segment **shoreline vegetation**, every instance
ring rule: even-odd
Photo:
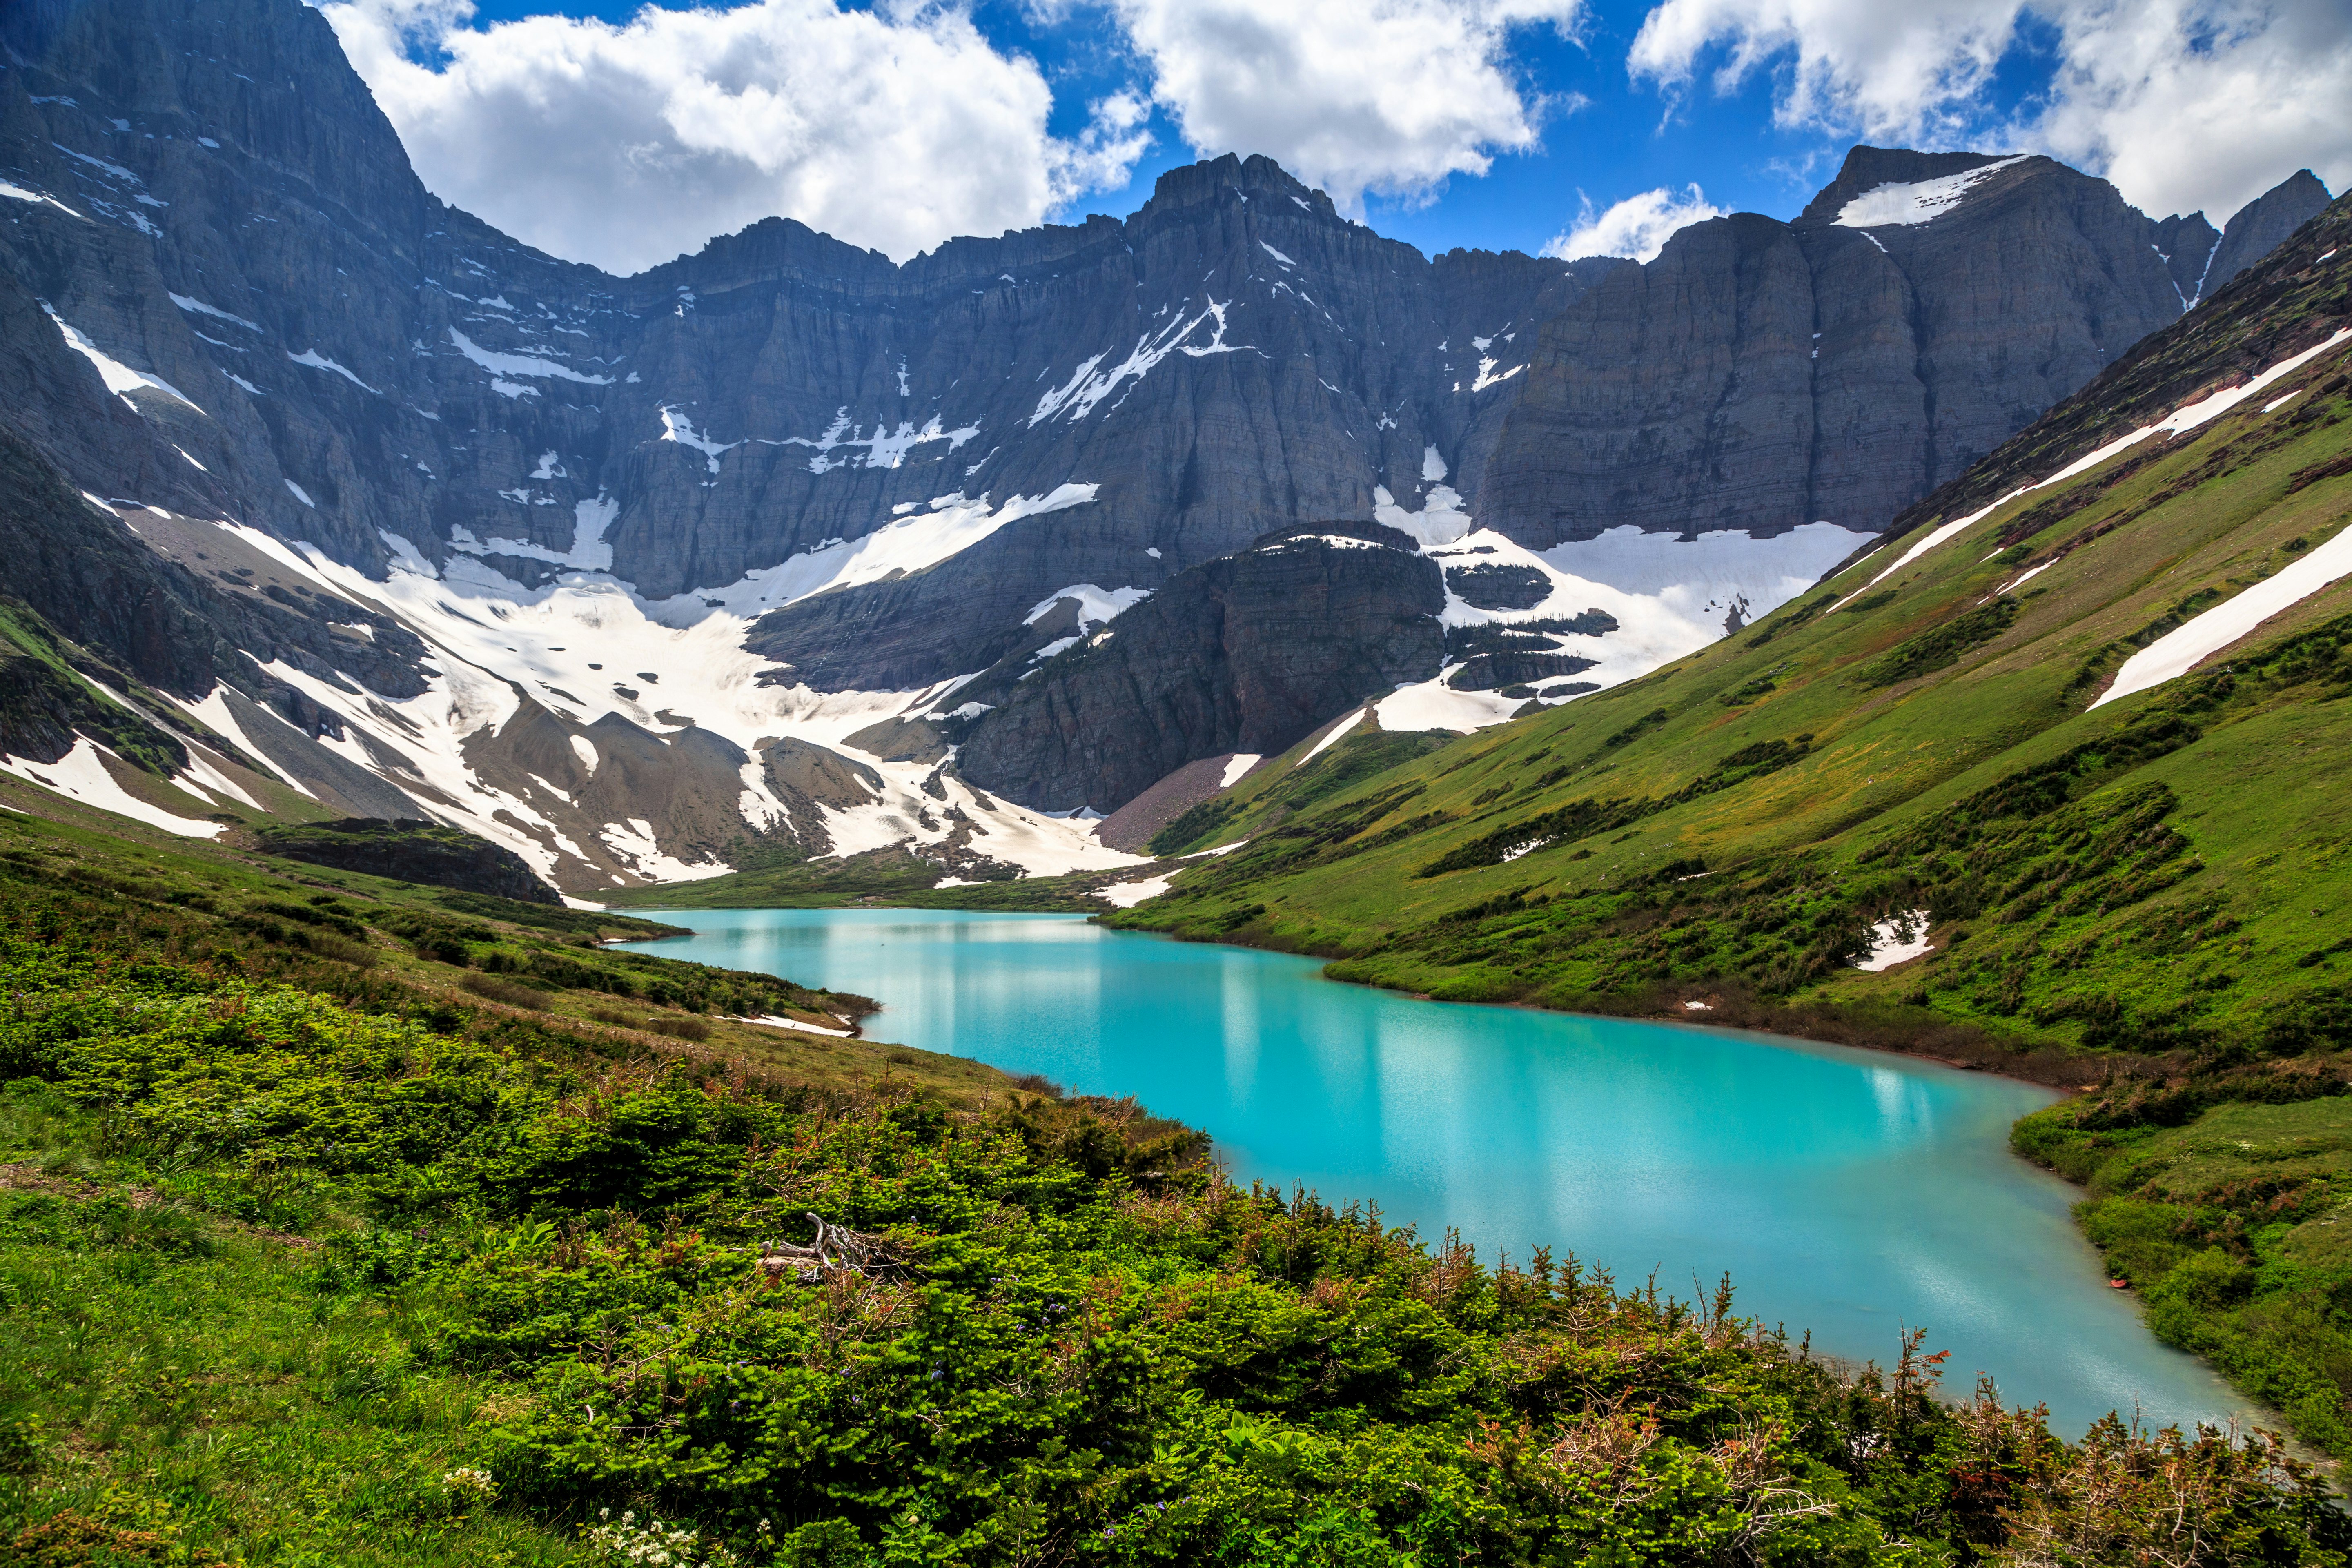
[[[1858,1369],[1738,1316],[1730,1284],[1687,1302],[1544,1253],[1508,1268],[1316,1197],[1225,1182],[1193,1131],[945,1057],[733,1022],[734,1015],[857,1016],[870,1002],[598,944],[666,928],[12,816],[1,818],[0,1287],[15,1331],[0,1347],[0,1563],[1540,1563],[1654,1557],[1782,1563],[2337,1561],[2352,1533],[2323,1478],[2265,1434],[2146,1433],[2109,1420],[2072,1444],[1990,1388],[1943,1398],[1939,1356],[1916,1336]]]

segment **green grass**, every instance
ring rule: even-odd
[[[652,1058],[618,1042],[513,1030],[490,1016],[422,1018],[173,957],[128,893],[50,894],[32,886],[0,907],[0,1280],[12,1332],[0,1341],[0,1563],[963,1563],[1530,1564],[1645,1561],[1927,1565],[2013,1560],[2340,1563],[2352,1535],[2326,1483],[2266,1436],[2135,1432],[2110,1419],[2071,1447],[1989,1388],[1948,1405],[1917,1336],[1890,1345],[1886,1368],[1846,1369],[1736,1315],[1727,1280],[1706,1302],[1679,1302],[1541,1252],[1512,1269],[1384,1226],[1377,1213],[1224,1181],[1194,1135],[1125,1104],[1013,1092],[973,1101],[905,1079],[827,1088],[720,1053]],[[842,1232],[813,1256],[813,1213]]]
[[[975,886],[940,889],[935,885],[946,874],[942,868],[902,848],[886,848],[839,858],[795,859],[686,883],[611,889],[598,894],[618,908],[834,908],[872,904],[1041,912],[1092,912],[1105,906],[1083,891],[1089,879],[1035,878],[982,882]]]
[[[495,1381],[419,1364],[404,1333],[398,1303],[362,1296],[323,1295],[314,1287],[316,1243],[276,1236],[131,1190],[107,1162],[88,1158],[89,1123],[33,1086],[19,1086],[0,1101],[0,1292],[9,1328],[0,1338],[0,1432],[8,1435],[7,1473],[0,1483],[0,1559],[15,1563],[8,1539],[41,1521],[88,1521],[87,1541],[110,1543],[118,1555],[57,1558],[79,1563],[173,1561],[173,1550],[289,1564],[558,1564],[588,1561],[568,1522],[473,1507],[442,1478],[488,1459],[487,1434],[504,1396]]]
[[[2039,1112],[2020,1123],[2013,1139],[2019,1151],[2086,1184],[2090,1194],[2078,1212],[2112,1272],[2144,1296],[2151,1326],[2162,1339],[2210,1358],[2241,1385],[2286,1413],[2297,1435],[2339,1457],[2352,1456],[2352,1424],[2345,1415],[2352,1378],[2352,1098],[2201,1105],[2217,1096],[2143,1083]],[[2310,1085],[2279,1085],[2273,1073],[2248,1075],[2235,1091],[2251,1094],[2341,1089],[2332,1075]]]
[[[684,928],[619,911],[571,910],[262,858],[104,818],[116,831],[26,815],[0,814],[0,900],[65,935],[249,982],[280,982],[448,1026],[489,1028],[558,1054],[615,1051],[658,1058],[728,1054],[811,1083],[845,1089],[885,1079],[924,1085],[960,1103],[1006,1091],[1012,1080],[982,1064],[863,1038],[841,1038],[735,1021],[738,1016],[786,1016],[835,1030],[874,1011],[872,999],[809,990],[784,979],[606,948],[605,942],[681,935]]]
[[[2352,1046],[2325,996],[2340,984],[2337,927],[2352,906],[2352,583],[2314,595],[2264,630],[2263,651],[2093,712],[2084,705],[2121,658],[2200,605],[2267,575],[2345,525],[2352,476],[2297,481],[2347,451],[2352,400],[2338,377],[2266,419],[2252,406],[2163,450],[1995,512],[1845,610],[1820,608],[1870,581],[1896,546],[1738,637],[1633,683],[1351,779],[1346,788],[1292,808],[1273,770],[1202,815],[1197,846],[1248,840],[1246,848],[1180,875],[1171,894],[1111,918],[1116,923],[1323,953],[1339,976],[1444,996],[1607,1010],[1654,1009],[1705,998],[1759,1023],[1839,1012],[1887,1021],[1876,1043],[1910,1045],[1922,1028],[2023,1052],[2196,1050],[2303,1030],[2306,1045]],[[1871,923],[1916,907],[1931,910],[1934,956],[1881,975],[1852,969]],[[2030,509],[2049,514],[2027,555],[2087,534],[2009,599],[1994,595],[2022,566],[1986,556]],[[2063,789],[2027,799],[2017,782],[2070,756]],[[2129,815],[2142,841],[2088,842]],[[2169,723],[2187,738],[2158,747],[2140,740]]]
[[[2155,339],[1906,518],[1884,547],[1751,627],[1635,681],[1360,775],[1313,804],[1286,809],[1276,769],[1201,814],[1205,843],[1242,846],[1110,923],[1322,954],[1330,976],[1452,999],[1692,1018],[1862,1045],[1913,1049],[2095,1094],[2023,1123],[2019,1147],[2093,1187],[2084,1223],[2126,1279],[2145,1289],[2151,1324],[2288,1414],[2308,1441],[2352,1458],[2352,1286],[2345,1280],[2352,1155],[2326,1110],[2352,1070],[2352,579],[2314,593],[2197,672],[2105,706],[2090,706],[2133,652],[2301,558],[2352,523],[2352,377],[2339,351],[2181,438],[2144,441],[2065,483],[1992,504],[2091,448],[2328,335],[2352,278],[2352,204],[2339,203],[2247,283]],[[1877,973],[1856,969],[1875,924],[1925,911],[1929,954]],[[1899,568],[1903,552],[1942,521],[1990,508],[1969,530]]]

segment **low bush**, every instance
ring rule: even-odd
[[[538,1009],[546,1007],[551,999],[549,993],[528,984],[486,973],[472,973],[460,980],[461,986],[469,993],[509,1005]]]

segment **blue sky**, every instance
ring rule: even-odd
[[[1530,153],[1502,153],[1485,177],[1453,176],[1432,202],[1367,198],[1366,222],[1431,254],[1459,247],[1538,251],[1575,220],[1583,198],[1601,207],[1654,187],[1700,184],[1709,202],[1726,209],[1790,217],[1832,177],[1853,138],[1812,127],[1783,129],[1772,123],[1772,75],[1759,72],[1729,97],[1706,89],[1685,93],[1672,105],[1656,86],[1629,81],[1625,55],[1649,5],[1603,0],[1570,43],[1545,25],[1518,28],[1509,40],[1515,72],[1552,102],[1542,122],[1542,148]],[[1000,46],[1034,58],[1056,91],[1053,131],[1071,134],[1085,121],[1087,104],[1136,78],[1136,68],[1099,16],[1076,13],[1059,25],[1039,25],[1018,5],[993,3],[971,7],[982,32]],[[1127,216],[1148,199],[1158,174],[1196,158],[1166,110],[1156,108],[1149,123],[1154,143],[1126,186],[1080,199],[1076,210]],[[625,0],[478,0],[478,26],[550,12],[624,24],[643,7]],[[2051,58],[2021,54],[1989,108],[1997,119],[2047,82]]]
[[[1266,151],[1384,233],[1433,253],[1459,246],[1540,251],[1587,215],[1650,196],[1670,217],[1601,226],[1616,250],[1653,249],[1675,221],[1721,209],[1790,216],[1831,177],[1852,142],[2047,152],[2112,179],[2154,216],[2203,205],[2215,220],[2305,164],[2339,190],[2352,172],[2352,6],[2332,0],[1086,0],[752,1],[696,12],[588,0],[320,0],[436,192],[556,252],[627,271],[773,212],[903,258],[948,236],[1140,206],[1158,174],[1211,151]],[[1268,52],[1310,62],[1255,105],[1230,89],[1259,63],[1242,35],[1262,26]],[[547,25],[552,16],[633,27],[628,36]],[[1101,105],[1124,94],[1143,119],[1105,122]]]

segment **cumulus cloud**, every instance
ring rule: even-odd
[[[1577,223],[1545,246],[1543,254],[1568,259],[1601,256],[1630,258],[1645,263],[1655,258],[1668,238],[1682,227],[1724,216],[1726,211],[1706,201],[1700,187],[1693,183],[1680,194],[1663,186],[1626,198],[1601,211],[1586,199]]]
[[[2066,20],[2064,62],[2052,102],[2023,133],[2038,149],[2102,172],[2137,204],[2158,215],[2204,208],[2217,222],[2298,168],[2309,166],[2338,195],[2352,182],[2352,10],[2336,0],[2301,0],[2281,5],[2196,5],[2179,0],[2139,0],[2135,4],[2082,7]]]
[[[1141,100],[1118,93],[1096,105],[1090,126],[1075,140],[1047,134],[1052,92],[1034,61],[998,51],[958,8],[919,2],[856,12],[826,0],[757,0],[728,10],[646,8],[625,26],[547,15],[473,29],[468,0],[335,0],[320,7],[401,135],[421,176],[436,194],[548,252],[625,272],[644,268],[769,216],[781,215],[901,259],[954,236],[1029,226],[1077,195],[1122,184],[1150,143]]]
[[[1367,192],[1410,198],[1432,195],[1453,174],[1484,174],[1496,153],[1534,149],[1545,113],[1571,105],[1530,92],[1513,74],[1506,51],[1512,30],[1535,24],[1572,30],[1581,12],[1581,0],[1106,0],[1149,72],[1153,97],[1169,113],[1190,145],[1204,155],[1265,153],[1355,213]]]
[[[2021,0],[1666,0],[1648,13],[1632,47],[1628,63],[1634,77],[1681,89],[1696,77],[1703,58],[1721,53],[1712,81],[1718,91],[1731,91],[1759,68],[1779,69],[1775,117],[1783,125],[1825,124],[1879,139],[1914,141],[1967,112],[2014,39]]]
[[[2305,164],[2338,190],[2352,177],[2352,9],[2335,0],[1662,0],[1647,16],[1628,58],[1632,75],[1677,93],[1706,75],[1717,91],[1732,90],[1759,70],[1774,74],[1776,120],[1885,142],[2045,152],[2111,177],[2128,198],[2157,215],[2203,207],[2217,220]],[[2056,35],[2056,62],[2048,91],[2023,113],[2003,118],[1986,103],[1995,73],[2029,14]]]

